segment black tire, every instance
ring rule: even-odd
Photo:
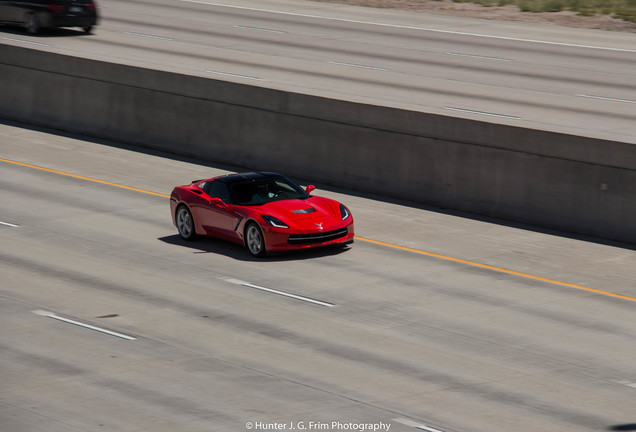
[[[266,255],[266,252],[264,238],[261,230],[257,223],[251,222],[245,227],[245,243],[248,250],[254,257],[262,257]]]
[[[93,26],[91,25],[87,26],[86,26],[82,28],[86,34],[91,34],[93,29]]]
[[[176,209],[175,219],[177,228],[180,236],[183,240],[190,241],[196,239],[196,234],[194,220],[190,211],[187,206],[181,205]]]
[[[39,19],[35,13],[30,13],[26,18],[25,29],[26,27],[27,32],[33,35],[36,35],[40,33],[41,29]]]

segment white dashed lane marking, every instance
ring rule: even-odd
[[[247,287],[283,296],[307,302],[318,305],[327,307],[331,307],[335,306],[334,304],[310,298],[286,292],[265,287],[253,284],[243,281],[231,278],[226,278],[224,277],[220,279],[233,284]]]
[[[136,338],[131,336],[98,327],[78,321],[67,318],[62,317],[50,312],[42,310],[37,310],[32,313],[42,316],[50,318],[67,323],[102,333],[120,338],[127,340],[136,340]]]

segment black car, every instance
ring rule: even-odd
[[[0,0],[0,23],[4,24],[24,26],[29,33],[36,34],[42,29],[46,29],[62,27],[81,27],[86,33],[90,33],[98,21],[97,5],[94,0]]]

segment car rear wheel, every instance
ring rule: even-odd
[[[83,29],[86,34],[91,34],[93,29],[93,26],[89,25],[90,26],[84,26]]]
[[[39,19],[36,14],[32,13],[31,13],[27,16],[26,23],[26,29],[28,33],[35,35],[39,33],[40,33],[40,26]]]
[[[257,224],[253,222],[248,224],[246,231],[246,238],[245,242],[248,249],[251,254],[256,257],[263,257],[266,253],[264,240],[263,235],[261,230]]]
[[[187,241],[193,240],[196,236],[194,225],[194,221],[191,212],[185,205],[181,205],[176,212],[176,223],[179,234],[181,238]]]

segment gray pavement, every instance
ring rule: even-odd
[[[0,33],[0,42],[73,55],[285,90],[453,116],[634,143],[636,135],[635,87],[636,34],[564,28],[555,26],[500,22],[302,1],[246,0],[223,2],[165,0],[149,2],[107,0],[101,2],[103,19],[95,35],[74,37],[72,29],[37,38],[18,32]]]
[[[225,172],[227,167],[212,167],[163,155],[2,123],[0,133],[0,200],[0,305],[0,431],[232,431],[286,429],[342,430],[363,424],[390,425],[391,431],[430,430],[449,432],[601,431],[636,423],[635,274],[636,252],[632,249],[449,214],[433,209],[382,201],[337,190],[315,192],[342,200],[352,208],[358,237],[389,243],[382,245],[359,239],[350,250],[309,252],[256,260],[240,247],[212,240],[183,244],[171,224],[166,198],[103,183],[104,181],[167,195],[174,185]],[[330,303],[324,306],[263,291],[236,280]],[[444,258],[451,257],[520,272],[518,276]],[[90,177],[99,183],[59,173]],[[17,163],[48,168],[48,172]],[[436,258],[416,251],[441,254]]]

